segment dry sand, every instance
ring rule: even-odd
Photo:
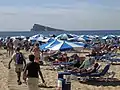
[[[6,57],[6,51],[4,50],[0,50],[0,90],[28,90],[27,87],[27,85],[23,83],[22,85],[17,85],[16,80],[16,75],[14,71],[14,63],[11,64],[11,68],[9,71],[7,68],[8,63],[10,59],[11,58]],[[120,81],[113,81],[109,82],[101,81],[97,82],[99,81],[93,81],[84,83],[84,84],[79,82],[79,81],[72,80],[71,83],[72,81],[72,90],[120,90]],[[50,86],[47,88],[40,88],[40,90],[56,90],[57,75],[57,71],[49,70],[50,67],[48,66],[42,66],[41,68],[41,72],[42,70],[46,83],[47,81],[47,86]],[[112,66],[111,66],[110,70],[115,72],[116,74],[115,73],[115,78],[120,79],[120,65],[114,65]],[[27,57],[29,53],[25,53],[24,51],[26,57]],[[40,81],[41,83],[41,78]]]

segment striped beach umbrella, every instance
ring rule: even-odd
[[[70,34],[62,34],[58,35],[55,39],[66,40],[71,39],[69,38],[74,38],[74,36]]]
[[[39,47],[41,50],[47,50],[49,48],[47,47],[53,46],[60,43],[60,41],[56,39],[55,40],[42,45]]]
[[[60,43],[53,46],[48,47],[49,50],[57,50],[62,51],[71,50],[75,49],[73,50],[79,49],[83,49],[84,48],[84,44],[78,44],[70,42],[65,41],[61,41]]]

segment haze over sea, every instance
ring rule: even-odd
[[[35,32],[31,31],[10,31],[12,32],[8,31],[4,31],[6,32],[1,31],[0,33],[0,37],[13,36],[17,36],[21,35],[26,36],[31,36],[37,34],[43,34],[45,36],[49,36],[51,34],[55,34],[56,35],[66,33],[70,34],[83,35],[101,35],[99,36],[103,35],[101,36],[106,35],[120,35],[120,30],[92,30],[94,31],[89,30],[87,31],[33,31]]]

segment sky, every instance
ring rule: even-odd
[[[120,30],[120,0],[0,0],[0,31],[13,31],[20,30],[24,31],[26,30],[30,30],[35,23],[43,25],[61,29],[70,30]]]

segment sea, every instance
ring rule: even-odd
[[[6,32],[2,31],[0,33],[0,37],[15,36],[28,36],[28,37],[38,34],[43,34],[45,36],[54,35],[52,34],[57,35],[65,33],[68,34],[85,35],[99,35],[99,36],[103,35],[101,36],[106,35],[120,35],[120,30],[90,30],[86,31],[87,30],[83,31],[4,31]]]

